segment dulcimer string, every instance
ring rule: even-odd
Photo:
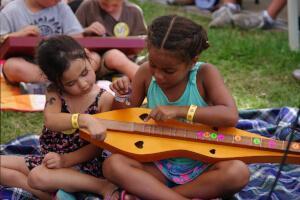
[[[287,147],[287,142],[273,139],[257,137],[253,137],[237,135],[232,135],[219,133],[215,132],[203,131],[189,130],[189,129],[158,125],[119,121],[104,119],[99,119],[102,123],[106,125],[107,129],[117,131],[121,131],[129,133],[135,133],[137,132],[144,135],[163,137],[174,139],[180,139],[210,143],[223,145],[236,146],[258,149],[276,151],[284,151]],[[291,145],[292,149],[288,149],[292,153],[300,153],[300,143],[292,142]]]
[[[285,150],[280,164],[279,169],[276,175],[275,179],[273,183],[270,191],[268,195],[267,200],[272,200],[272,194],[275,188],[280,176],[284,165],[285,165],[287,156],[289,152],[289,147],[290,149],[291,144],[296,133],[298,131],[300,132],[299,128],[297,128],[297,125],[300,118],[300,106],[299,106],[296,118],[295,119],[291,125],[290,127],[291,129],[290,136]]]

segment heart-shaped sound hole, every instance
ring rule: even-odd
[[[144,121],[148,116],[148,114],[146,113],[142,114],[139,116],[140,119]]]
[[[135,146],[140,149],[144,148],[143,147],[144,142],[142,141],[137,141],[136,143],[135,141]]]
[[[210,152],[211,154],[215,154],[216,152],[216,150],[215,149],[211,149]]]

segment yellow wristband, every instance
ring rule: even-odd
[[[188,122],[189,121],[192,122],[196,111],[197,107],[196,105],[190,105],[189,109],[188,110],[186,118]]]
[[[79,120],[78,122],[79,118],[79,113],[75,113],[77,114],[72,114],[71,119],[72,128],[74,129],[78,129],[79,127]]]

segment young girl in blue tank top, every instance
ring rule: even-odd
[[[131,84],[126,76],[112,83],[111,88],[118,94],[124,95],[131,90],[129,101],[131,107],[136,107],[141,105],[147,95],[147,106],[153,110],[146,119],[163,120],[174,119],[187,120],[205,124],[216,127],[235,126],[238,119],[238,113],[235,103],[220,74],[214,66],[208,63],[197,62],[200,53],[209,47],[206,31],[201,26],[186,18],[178,16],[163,16],[154,20],[148,29],[148,41],[149,61],[141,66]],[[127,195],[127,199],[138,197],[145,199],[188,199],[195,198],[208,199],[220,197],[229,197],[240,190],[249,182],[249,172],[247,167],[243,162],[236,160],[219,162],[212,165],[187,158],[175,158],[157,161],[153,163],[141,163],[119,154],[114,154],[104,162],[103,172],[106,178],[125,189],[132,195]],[[126,105],[120,103],[120,107],[126,107]]]

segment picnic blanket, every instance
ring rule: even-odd
[[[1,95],[1,104],[0,106],[1,110],[9,110],[27,112],[32,112],[41,111],[44,109],[45,101],[45,95],[37,95],[21,94],[19,87],[10,85],[5,81],[2,72],[0,73]],[[0,60],[0,70],[2,70],[2,65],[3,67],[4,61],[3,60]]]
[[[287,107],[282,107],[282,108],[251,110],[246,110],[240,111],[240,119],[237,128],[249,131],[264,136],[283,140],[287,140],[291,134],[290,124],[295,121],[298,109]],[[270,190],[276,175],[279,168],[279,164],[263,163],[257,164],[248,164],[251,174],[249,184],[241,191],[233,196],[232,199],[243,200],[265,200],[268,196]],[[278,182],[272,195],[272,200],[286,200],[284,199],[300,200],[300,165],[290,164],[286,164],[284,167]],[[1,146],[1,154],[16,154],[20,155],[31,154],[39,154],[38,135],[26,135]],[[10,199],[14,200],[25,199],[34,199],[30,193],[18,188],[9,188],[0,186],[0,199]],[[100,199],[100,197],[90,196],[81,197],[77,199]],[[294,141],[300,141],[300,132],[295,132]],[[297,127],[300,128],[300,118],[297,122]]]

